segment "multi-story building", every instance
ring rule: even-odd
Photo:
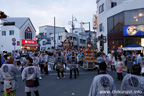
[[[144,46],[144,39],[142,38],[144,34],[143,35],[144,29],[143,31],[144,27],[144,5],[143,7],[144,0],[97,0],[97,8],[98,22],[98,26],[97,39],[102,33],[104,37],[105,35],[107,39],[107,42],[105,43],[101,40],[97,43],[99,51],[102,48],[106,54],[107,52],[108,54],[108,50],[112,50],[113,49],[117,50],[119,48],[117,47],[122,47],[133,43],[138,44],[142,46]]]
[[[3,50],[10,52],[13,50],[20,50],[24,48],[29,49],[36,49],[38,47],[37,43],[35,39],[36,31],[30,19],[28,18],[5,18],[7,19],[2,19],[2,23],[5,22],[15,22],[15,25],[7,26],[1,26],[0,39],[1,43],[0,41],[0,51],[4,51]],[[12,38],[15,38],[16,39],[15,43],[16,45],[14,46],[12,45],[13,41],[12,43]]]

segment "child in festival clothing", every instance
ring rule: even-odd
[[[120,81],[122,81],[123,77],[122,73],[123,69],[123,62],[121,57],[119,56],[118,55],[118,60],[116,64],[117,74],[118,75],[117,79]]]

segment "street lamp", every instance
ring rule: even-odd
[[[81,25],[88,24],[89,24],[89,44],[91,40],[90,35],[90,22],[82,22],[80,23]]]

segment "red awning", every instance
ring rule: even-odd
[[[28,47],[40,47],[36,44],[22,44]]]

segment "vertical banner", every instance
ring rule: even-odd
[[[93,29],[96,30],[98,25],[97,20],[97,15],[95,13],[93,16]]]

